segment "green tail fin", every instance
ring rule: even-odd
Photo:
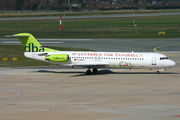
[[[16,34],[9,36],[6,37],[18,37],[22,44],[25,49],[26,52],[47,52],[58,51],[53,49],[41,47],[43,46],[36,40],[34,36],[28,33],[18,33],[20,34]]]

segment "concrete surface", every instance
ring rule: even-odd
[[[91,16],[93,15],[89,16],[62,16],[62,19],[78,19],[87,18],[85,19],[90,18],[108,18],[115,17],[113,18],[122,17],[131,17],[134,15],[132,14],[116,14],[111,15],[97,15]],[[59,16],[54,16],[56,17],[27,17],[11,18],[0,18],[0,21],[20,20],[44,20],[55,19],[59,20]],[[180,15],[180,13],[176,12],[178,13],[150,13],[140,14],[136,13],[136,17],[152,16],[163,16],[176,15]]]
[[[53,46],[62,47],[79,48],[83,48],[92,50],[97,51],[101,51],[120,52],[132,52],[130,51],[139,52],[154,52],[154,48],[159,51],[180,51],[180,46],[179,48],[180,43],[180,39],[178,38],[174,38],[150,39],[143,39],[145,38],[139,39],[121,39],[123,38],[115,39],[73,39],[49,39],[45,38],[43,39],[36,39],[44,46]],[[17,39],[11,38],[0,38],[0,45],[22,45],[20,42],[18,38]]]
[[[171,120],[180,119],[180,117],[173,115],[180,115],[180,71],[179,67],[175,67],[162,72],[159,75],[155,74],[155,70],[148,70],[138,69],[132,70],[120,69],[102,70],[97,74],[89,75],[91,76],[85,75],[85,69],[52,69],[48,69],[42,67],[40,68],[0,68],[0,120]]]

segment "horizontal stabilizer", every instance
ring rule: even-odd
[[[22,37],[29,37],[29,35],[5,35],[5,37],[19,37],[17,38]]]

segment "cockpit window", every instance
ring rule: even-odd
[[[160,57],[160,60],[164,60],[168,59],[168,57]]]

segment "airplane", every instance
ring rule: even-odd
[[[98,68],[115,68],[124,69],[122,68],[129,69],[157,69],[156,73],[159,74],[160,72],[158,71],[175,66],[176,63],[163,54],[158,53],[140,52],[106,52],[76,51],[60,51],[49,48],[43,47],[35,38],[32,34],[26,33],[18,33],[20,34],[8,35],[5,37],[18,37],[21,42],[25,50],[24,55],[25,57],[38,60],[52,63],[57,64],[62,66],[66,66],[72,68],[76,67],[80,67],[87,68],[86,74],[89,75],[93,72],[93,73],[97,73],[98,72]]]

